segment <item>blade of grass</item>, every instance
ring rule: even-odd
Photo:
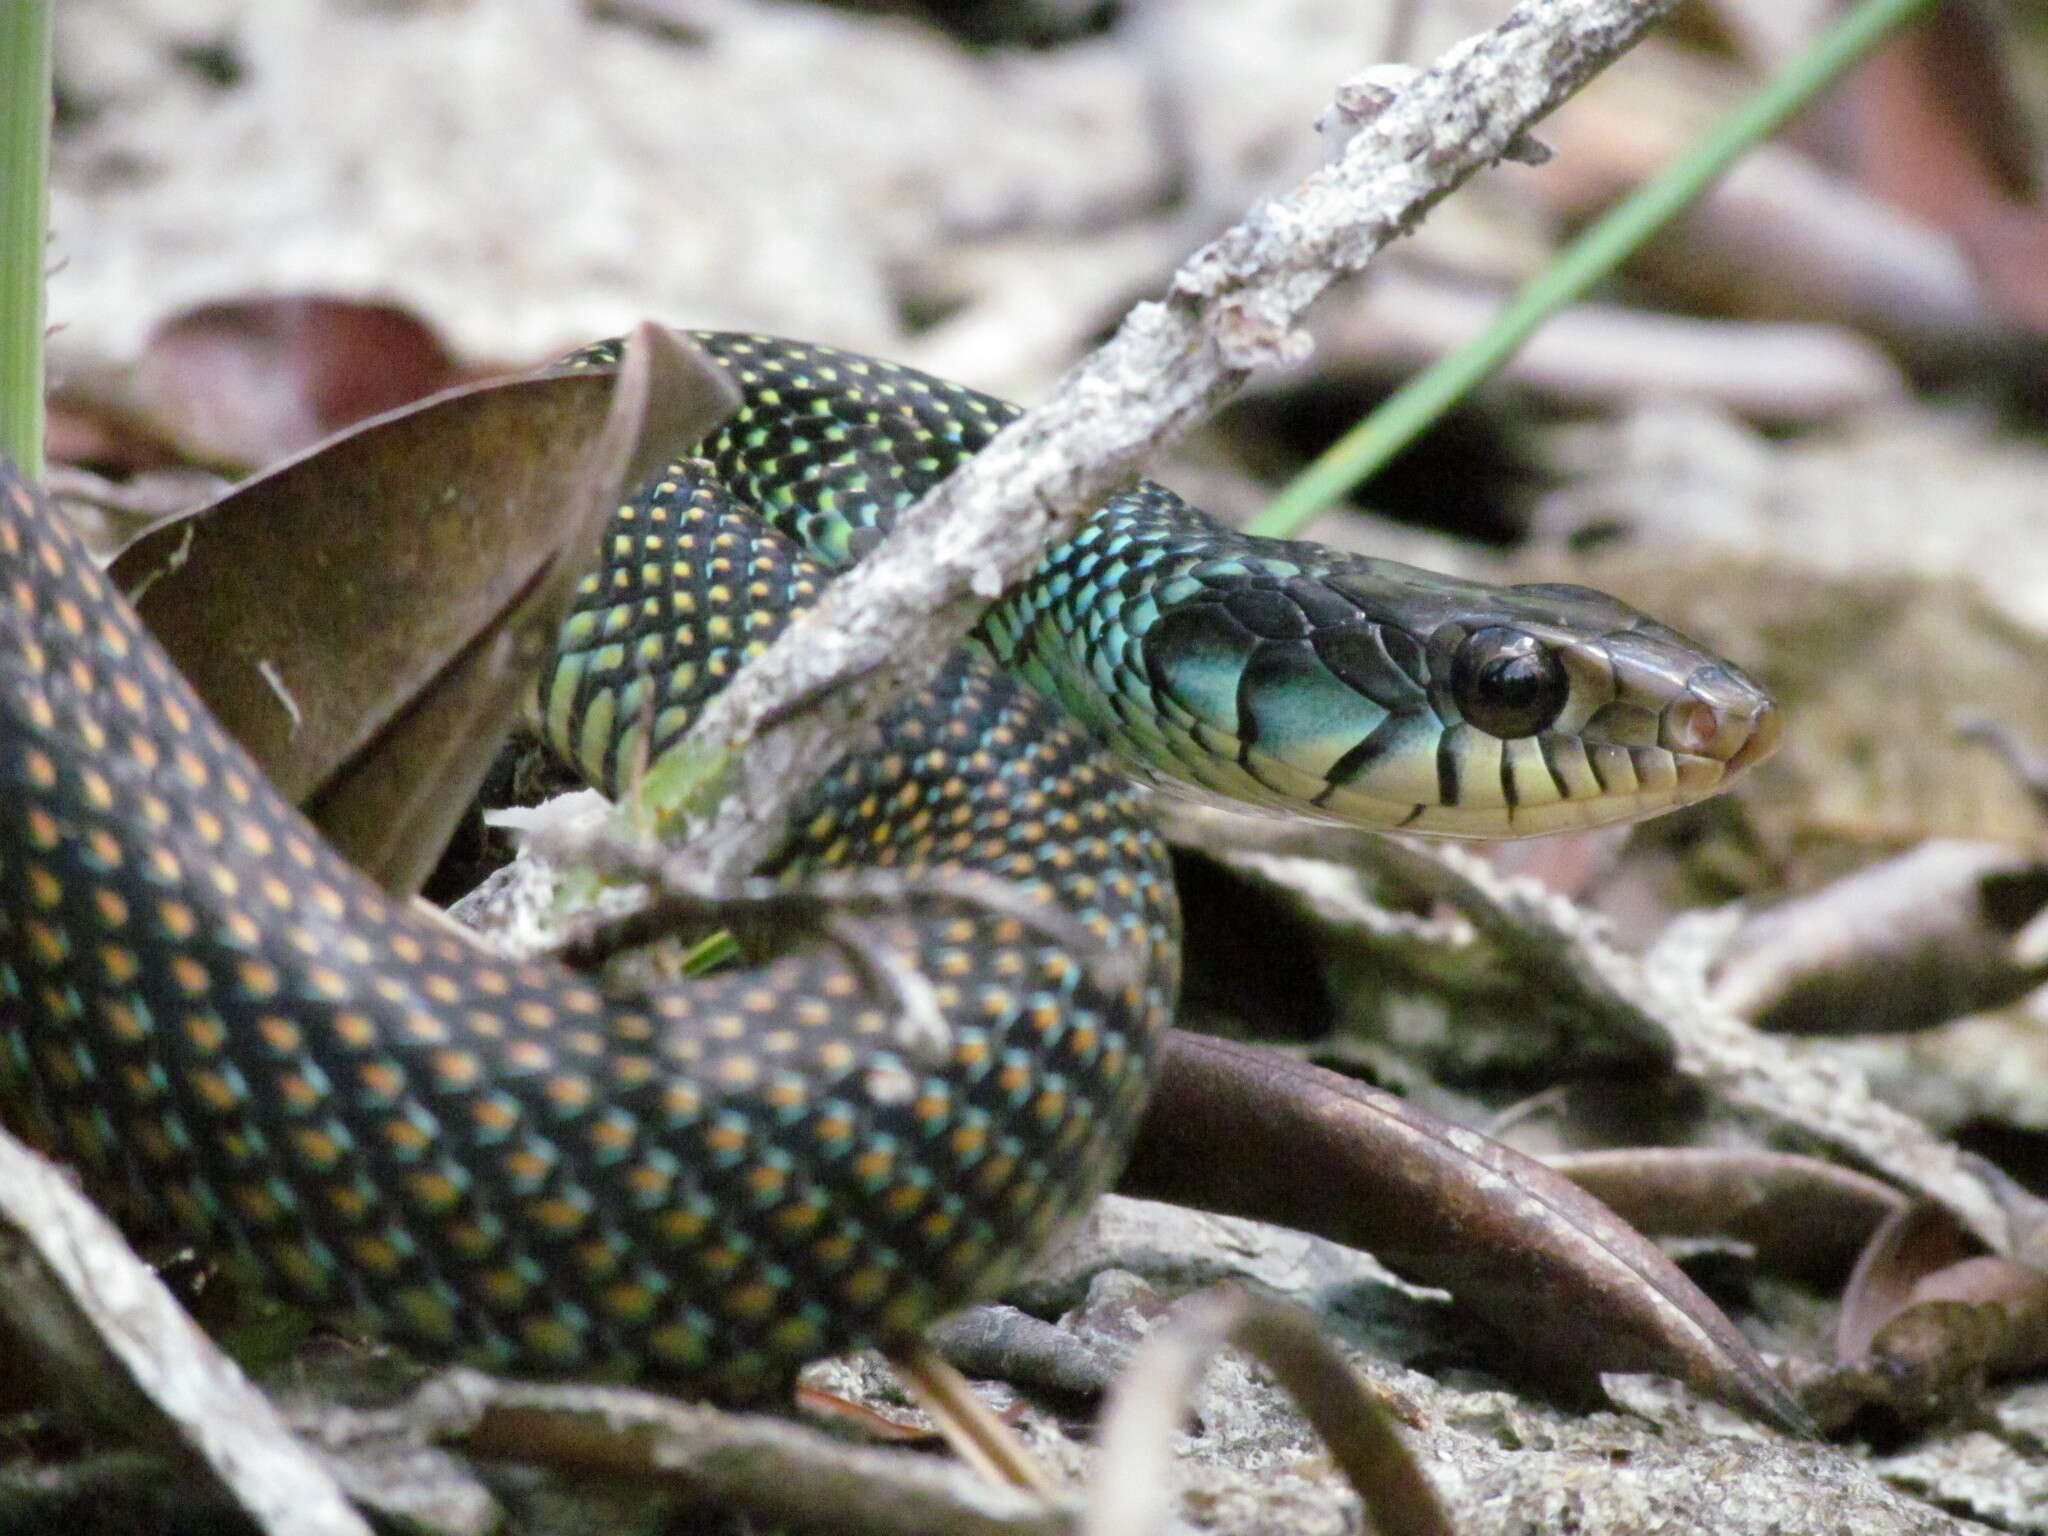
[[[0,0],[0,451],[15,460],[32,480],[42,477],[44,427],[43,338],[47,164],[52,97],[51,52],[52,0]]]
[[[1577,300],[1704,192],[1735,160],[1781,127],[1893,32],[1931,7],[1934,0],[1863,0],[1679,157],[1586,230],[1516,294],[1484,332],[1419,374],[1302,470],[1246,528],[1254,534],[1293,537],[1315,516],[1377,472],[1511,355],[1553,312]]]

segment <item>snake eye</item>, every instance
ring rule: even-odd
[[[1474,726],[1498,738],[1508,739],[1532,736],[1552,723],[1563,709],[1569,691],[1565,670],[1553,651],[1531,635],[1507,627],[1489,627],[1468,635],[1454,656],[1450,679],[1453,700],[1462,716]]]

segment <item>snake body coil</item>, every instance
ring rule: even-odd
[[[429,1354],[530,1371],[638,1376],[732,1396],[771,1390],[803,1359],[911,1330],[1000,1284],[1116,1173],[1176,987],[1179,924],[1163,849],[1104,744],[1154,782],[1349,820],[1495,835],[1630,816],[1706,793],[1768,750],[1776,720],[1753,684],[1612,600],[1573,589],[1493,589],[1226,532],[1152,485],[1115,500],[989,616],[979,640],[834,770],[793,823],[783,868],[991,872],[1033,891],[1060,920],[1039,924],[937,888],[872,935],[893,966],[926,979],[932,1017],[910,1029],[864,966],[831,945],[653,992],[604,990],[550,964],[502,962],[371,887],[323,845],[212,720],[68,531],[11,471],[0,470],[0,1110],[81,1167],[94,1191],[132,1223],[181,1231],[279,1294]],[[606,786],[680,734],[704,700],[906,505],[994,433],[1008,407],[892,365],[766,338],[704,336],[746,392],[744,410],[691,460],[620,508],[540,690],[548,739]],[[1116,979],[1056,935],[1078,924],[1131,962]]]

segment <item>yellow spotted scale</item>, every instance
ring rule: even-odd
[[[732,1398],[776,1390],[806,1358],[910,1332],[1001,1285],[1113,1177],[1128,1147],[1178,977],[1178,919],[1163,849],[1104,741],[1153,780],[1336,817],[1499,833],[1557,824],[1554,804],[1597,820],[1698,796],[1768,750],[1775,717],[1746,679],[1610,600],[1570,589],[1499,591],[1227,533],[1154,486],[1117,499],[988,618],[980,639],[834,769],[794,820],[781,869],[975,870],[1009,878],[1134,962],[1120,991],[1040,924],[940,895],[877,927],[876,940],[927,978],[941,1027],[909,1030],[863,968],[829,945],[651,992],[598,986],[548,963],[508,964],[376,890],[331,852],[222,733],[65,527],[13,471],[0,466],[0,1114],[78,1165],[94,1193],[134,1227],[180,1232],[275,1294],[420,1352],[525,1372],[634,1377]],[[674,739],[703,700],[922,490],[992,434],[1009,408],[896,366],[769,338],[709,336],[747,404],[712,440],[618,510],[538,692],[547,738],[602,785]]]
[[[283,1296],[417,1349],[524,1371],[643,1377],[731,1397],[769,1391],[811,1356],[910,1330],[1000,1283],[1111,1176],[1129,1136],[1173,986],[1175,912],[1162,851],[1093,746],[1026,692],[966,655],[896,717],[892,753],[850,760],[821,791],[807,835],[853,860],[934,864],[908,850],[945,844],[1022,881],[1088,889],[1087,916],[1148,959],[1139,988],[1105,997],[1078,960],[1017,919],[938,901],[877,935],[928,976],[947,1025],[943,1042],[904,1038],[887,1000],[831,948],[645,995],[605,993],[551,964],[505,964],[377,891],[327,849],[210,719],[68,531],[11,475],[0,493],[0,1105],[79,1165],[96,1194],[133,1224],[176,1228]]]

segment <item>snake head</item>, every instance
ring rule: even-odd
[[[1638,819],[1716,794],[1774,751],[1782,733],[1782,714],[1768,693],[1740,670],[1685,636],[1604,594],[1569,584],[1533,584],[1506,588],[1433,627],[1425,644],[1427,688],[1441,731],[1437,747],[1439,798],[1413,825],[1456,835],[1524,835]]]
[[[1732,664],[1613,598],[1573,585],[1486,586],[1383,562],[1331,555],[1320,568],[1239,557],[1188,572],[1144,639],[1148,680],[1162,715],[1179,726],[1174,754],[1178,783],[1349,824],[1488,838],[1527,836],[1638,819],[1715,794],[1774,750],[1782,719],[1770,696]]]

